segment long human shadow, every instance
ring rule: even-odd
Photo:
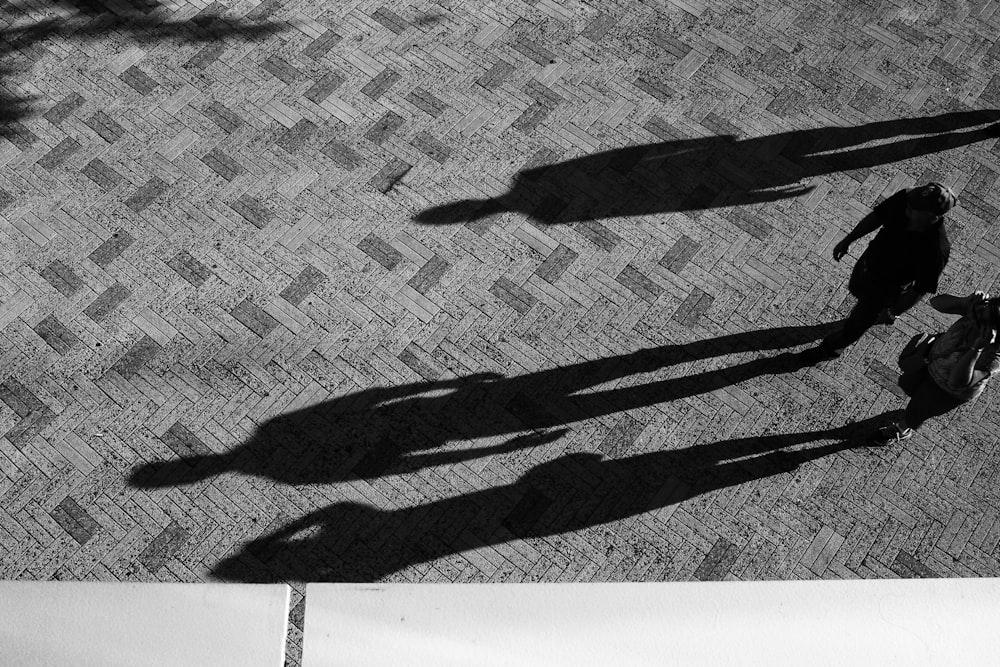
[[[615,149],[522,170],[515,175],[511,190],[494,198],[461,200],[425,209],[412,218],[425,225],[463,223],[508,211],[519,211],[540,224],[565,223],[678,211],[693,211],[775,201],[807,194],[813,189],[801,181],[836,172],[861,170],[955,148],[1000,136],[1000,110],[980,110],[948,113],[937,116],[880,121],[853,127],[820,127],[745,139],[724,135],[685,139],[678,130],[659,123],[654,130],[662,136],[668,133],[677,137],[663,142]],[[962,132],[956,130],[992,122],[988,127]],[[890,140],[870,147],[863,143]]]
[[[41,46],[46,40],[59,37],[74,41],[105,40],[111,34],[124,35],[132,42],[141,46],[166,40],[182,43],[218,42],[227,39],[254,40],[289,29],[288,23],[272,21],[257,22],[227,18],[211,11],[203,12],[191,19],[182,21],[164,20],[162,6],[157,0],[122,0],[118,2],[98,0],[60,0],[51,4],[61,7],[64,13],[59,18],[33,19],[19,8],[7,3],[0,3],[0,32],[0,135],[11,139],[17,145],[22,145],[33,134],[19,122],[38,112],[36,97],[13,92],[8,85],[11,80],[29,71],[46,52]],[[11,27],[26,17],[32,23]]]
[[[180,458],[143,464],[132,471],[129,483],[143,489],[191,484],[228,471],[236,471],[292,484],[330,483],[352,478],[374,478],[536,446],[559,439],[573,423],[708,392],[762,375],[790,372],[804,367],[798,356],[790,353],[754,359],[734,366],[683,377],[670,376],[670,365],[732,353],[779,349],[817,340],[833,330],[835,323],[745,332],[703,341],[644,349],[633,353],[509,377],[485,375],[364,390],[279,416],[262,424],[248,441],[223,454],[215,454],[184,430],[166,433],[164,441]],[[478,447],[462,447],[461,443],[480,438],[496,438],[504,442]],[[602,386],[629,379],[629,386]],[[645,373],[655,374],[647,379],[630,377]]]
[[[364,504],[345,502],[322,508],[254,539],[212,569],[213,576],[226,581],[255,582],[303,581],[364,582],[379,580],[405,568],[469,550],[524,539],[563,534],[628,518],[683,502],[712,491],[794,471],[799,465],[843,450],[866,446],[871,430],[902,413],[895,411],[839,427],[784,435],[769,435],[734,439],[677,450],[658,451],[609,460],[596,453],[569,454],[535,467],[510,484],[396,510],[384,510]],[[820,440],[835,440],[829,444],[787,452],[784,448]]]

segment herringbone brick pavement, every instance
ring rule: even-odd
[[[873,331],[836,363],[802,369],[780,354],[819,339],[852,305],[844,286],[853,261],[833,262],[831,248],[882,196],[931,177],[949,182],[961,197],[948,223],[954,250],[942,284],[946,291],[999,290],[997,108],[1000,104],[1000,3],[989,1],[515,0],[500,2],[119,1],[0,2],[0,276],[0,499],[0,577],[163,581],[240,580],[550,581],[1000,575],[996,389],[900,446],[872,450],[858,443],[883,414],[903,406],[893,361],[909,336],[947,324],[924,303],[890,329]]]

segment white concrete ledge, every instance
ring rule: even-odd
[[[307,588],[303,667],[386,665],[428,666],[671,665],[718,667],[722,665],[968,665],[995,664],[1000,651],[1000,579],[675,583],[655,584],[409,585],[312,584]]]
[[[290,588],[283,585],[158,584],[67,582],[14,582],[0,582],[0,665],[23,667],[51,667],[55,666],[92,667],[140,666],[145,667],[282,667],[284,659]]]

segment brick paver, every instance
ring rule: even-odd
[[[913,332],[939,329],[945,321],[923,304],[891,329],[872,332],[837,363],[802,370],[780,354],[812,343],[852,306],[844,286],[852,262],[834,263],[831,248],[879,198],[920,180],[943,179],[961,194],[951,222],[954,251],[942,284],[952,292],[999,288],[997,111],[1000,101],[1000,13],[996,2],[538,1],[452,3],[164,2],[0,3],[0,334],[4,340],[0,370],[0,577],[144,580],[262,580],[540,581],[1000,575],[995,389],[900,447],[860,448],[860,432],[903,404],[894,382],[894,356]]]

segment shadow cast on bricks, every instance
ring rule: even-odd
[[[565,534],[670,507],[709,492],[794,472],[801,464],[852,448],[863,447],[872,429],[899,415],[895,411],[836,428],[799,433],[739,438],[672,451],[659,451],[618,459],[606,459],[595,453],[572,453],[534,467],[511,484],[404,508],[387,510],[352,502],[336,503],[277,528],[252,541],[214,567],[212,575],[227,581],[254,582],[304,581],[319,582],[367,582],[379,580],[414,565],[445,559],[461,552],[518,540]],[[834,443],[786,452],[781,449],[828,438]],[[445,562],[441,567],[464,567]]]
[[[569,223],[670,212],[702,210],[772,202],[806,195],[813,189],[805,182],[830,173],[857,171],[944,151],[1000,136],[1000,111],[958,111],[936,116],[875,122],[853,127],[821,127],[745,139],[727,135],[692,138],[682,136],[678,129],[655,117],[646,124],[646,129],[664,140],[658,143],[619,148],[550,164],[530,165],[516,174],[510,191],[492,199],[462,200],[429,208],[413,216],[416,222],[431,225],[467,223],[509,211],[520,212],[539,224]],[[959,131],[988,123],[984,128]]]
[[[129,482],[140,489],[196,484],[226,472],[240,472],[294,485],[334,483],[348,479],[381,477],[543,445],[562,437],[570,425],[599,417],[660,404],[704,393],[764,375],[790,372],[803,368],[803,362],[792,353],[753,359],[733,366],[680,377],[670,370],[677,364],[729,354],[781,349],[814,341],[833,331],[835,323],[751,331],[685,344],[667,345],[512,377],[486,374],[362,390],[276,417],[260,425],[251,438],[226,453],[214,453],[182,427],[166,433],[164,441],[180,458],[143,464],[132,471]],[[464,442],[492,438],[496,443],[480,447],[465,447]]]
[[[165,40],[180,44],[214,44],[218,48],[211,55],[217,59],[233,40],[259,40],[289,29],[289,23],[274,21],[260,21],[226,17],[219,13],[215,3],[188,20],[176,21],[170,19],[173,9],[155,0],[112,1],[94,0],[62,0],[51,3],[53,9],[32,5],[30,14],[20,7],[9,3],[0,3],[0,56],[0,134],[22,149],[39,139],[20,122],[42,111],[43,101],[19,90],[19,79],[28,77],[38,62],[50,54],[45,47],[46,41],[56,38],[72,42],[86,42],[124,36],[134,45],[150,47]],[[42,13],[47,16],[40,20],[36,17]]]

